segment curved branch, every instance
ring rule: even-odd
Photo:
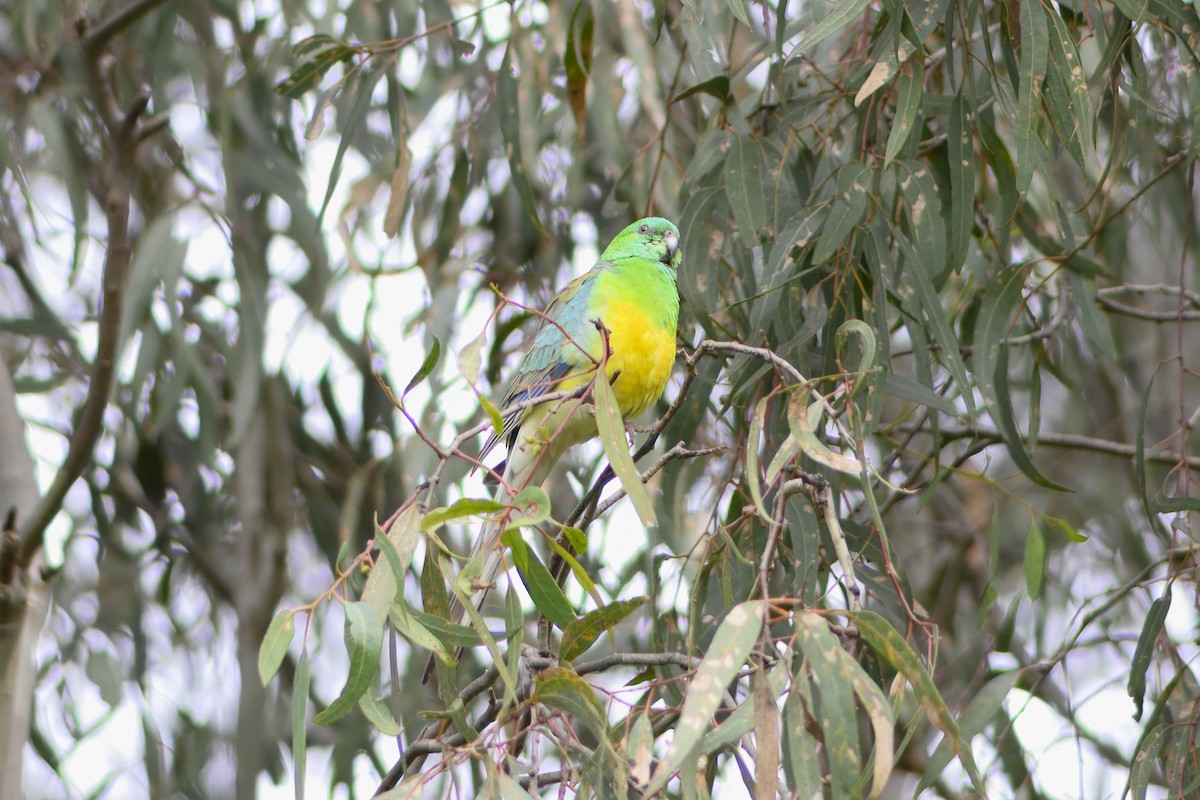
[[[121,113],[110,80],[111,60],[104,55],[104,45],[139,18],[165,0],[141,0],[132,4],[91,32],[87,32],[85,23],[78,26],[84,67],[93,104],[104,125],[105,148],[110,157],[105,183],[104,205],[108,240],[102,282],[97,348],[84,405],[70,440],[67,456],[57,472],[51,485],[31,515],[23,521],[20,529],[21,563],[27,567],[42,547],[45,529],[60,509],[67,492],[85,470],[102,429],[103,417],[113,386],[120,343],[123,299],[132,252],[132,238],[129,226],[130,207],[137,168],[136,151],[146,132],[139,124],[150,98],[143,92],[134,97],[125,113]],[[156,121],[149,130],[161,129]]]

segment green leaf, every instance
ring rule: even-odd
[[[642,790],[648,784],[654,759],[653,747],[654,737],[653,728],[647,713],[640,713],[635,716],[629,733],[623,742],[622,753],[630,763],[630,776],[635,786]]]
[[[459,353],[457,363],[459,372],[469,385],[474,388],[478,381],[479,374],[482,364],[482,349],[486,339],[486,330],[468,343]],[[503,419],[498,427],[493,419],[493,428],[503,429]]]
[[[917,116],[923,99],[924,67],[920,58],[914,58],[905,63],[897,80],[897,101],[894,120],[886,143],[884,163],[885,168],[900,152],[908,142],[916,125]]]
[[[1013,461],[1028,477],[1040,485],[1060,491],[1068,491],[1066,488],[1044,477],[1032,462],[1013,414],[1011,394],[1008,390],[1007,346],[1004,342],[1014,315],[1023,295],[1024,271],[1017,267],[1009,267],[1000,271],[985,289],[979,318],[976,322],[972,355],[976,383],[988,411],[997,427]]]
[[[670,747],[655,769],[646,794],[651,795],[661,790],[700,744],[720,704],[727,685],[741,669],[759,636],[763,621],[763,601],[747,601],[733,607],[718,627],[707,652],[690,683]]]
[[[811,694],[811,683],[807,680],[797,680],[792,682],[791,688],[785,701],[783,721],[783,763],[787,782],[796,797],[807,798],[824,797],[821,757],[823,746],[809,729],[809,719],[816,717],[816,705]]]
[[[729,204],[743,240],[748,246],[756,246],[767,231],[767,207],[763,179],[764,170],[762,146],[755,136],[741,136],[736,138],[725,162],[725,185]]]
[[[682,300],[690,307],[700,323],[706,330],[713,331],[714,327],[709,315],[717,310],[718,284],[709,265],[714,229],[712,220],[722,208],[726,198],[726,192],[721,187],[702,187],[693,192],[688,198],[681,214],[679,227],[684,257],[677,278],[678,287]]]
[[[751,330],[757,333],[765,333],[767,328],[775,318],[779,303],[789,296],[789,284],[796,282],[799,276],[798,261],[805,250],[814,246],[823,227],[829,210],[830,201],[823,201],[805,207],[792,216],[784,226],[770,250],[763,288],[751,314]]]
[[[759,470],[759,455],[760,440],[765,421],[766,409],[770,401],[770,397],[763,397],[756,404],[747,435],[746,446],[746,461],[745,478],[755,507],[763,520],[771,520],[771,515],[764,505]]]
[[[896,162],[896,169],[904,199],[902,207],[909,221],[913,245],[927,272],[940,282],[950,268],[942,205],[938,188],[931,171],[921,162],[904,160]]]
[[[716,728],[705,735],[700,748],[700,752],[709,755],[737,742],[754,728],[756,723],[756,714],[761,705],[758,698],[752,695],[744,702],[739,704]],[[771,695],[777,696],[783,693],[791,676],[786,663],[781,661],[770,671],[768,685]],[[774,710],[774,703],[768,702],[769,707]]]
[[[501,800],[535,800],[535,796],[523,787],[522,787],[518,781],[505,772],[495,770],[490,774],[494,774],[497,786],[500,792],[500,796]]]
[[[565,526],[560,530],[571,546],[572,550],[578,554],[586,553],[588,539],[586,533],[577,527]]]
[[[1129,20],[1136,24],[1144,21],[1150,5],[1150,0],[1116,0],[1116,5],[1124,14]]]
[[[484,642],[472,626],[456,623],[452,623],[441,617],[418,610],[404,603],[406,615],[423,628],[428,631],[446,646],[452,648],[480,646]],[[399,612],[392,612],[389,616],[393,624],[399,629],[395,618]]]
[[[819,714],[815,719],[824,736],[825,751],[828,757],[832,796],[837,797],[856,797],[862,761],[859,745],[853,692],[844,670],[843,658],[846,654],[837,638],[833,635],[824,619],[810,612],[803,612],[795,616],[796,645],[805,656],[804,665],[806,669],[797,673],[796,682],[813,680],[819,692]]]
[[[422,531],[430,531],[452,520],[478,514],[492,514],[502,512],[508,508],[507,504],[488,499],[461,498],[449,506],[432,510],[422,517],[419,528]]]
[[[1045,538],[1038,516],[1034,514],[1024,550],[1024,569],[1028,595],[1033,601],[1040,598],[1045,578],[1047,559],[1047,550]]]
[[[1080,543],[1088,541],[1088,536],[1081,533],[1072,525],[1067,520],[1049,515],[1044,515],[1042,520],[1046,523],[1058,529],[1067,536],[1069,540],[1076,543]]]
[[[748,14],[742,0],[726,0],[726,4],[733,14],[741,23],[747,27],[752,27]]]
[[[961,734],[966,741],[985,730],[994,720],[1003,703],[1020,677],[1020,672],[1013,670],[1002,674],[992,679],[977,692],[963,712],[959,720]],[[930,758],[928,766],[924,771],[915,794],[919,795],[938,780],[954,756],[948,741],[944,740]]]
[[[1082,165],[1095,151],[1095,129],[1097,116],[1088,87],[1088,83],[1078,48],[1058,10],[1046,8],[1045,13],[1051,23],[1052,30],[1049,35],[1050,54],[1062,83],[1066,88],[1069,100],[1067,110],[1073,113],[1074,124],[1070,130],[1059,130],[1059,136],[1065,146],[1072,139],[1078,142],[1081,157],[1078,162]]]
[[[1164,629],[1166,618],[1170,608],[1172,597],[1172,582],[1168,581],[1164,586],[1162,595],[1152,602],[1136,646],[1131,664],[1127,687],[1128,693],[1133,700],[1136,708],[1134,719],[1140,721],[1142,716],[1144,699],[1146,688],[1146,675],[1151,665],[1158,639]]]
[[[407,385],[404,390],[401,396],[407,395],[409,391],[422,382],[436,367],[441,355],[441,342],[436,336],[432,336],[433,343],[420,367],[417,372]]]
[[[940,349],[939,355],[942,363],[953,377],[970,414],[974,414],[974,404],[971,391],[972,385],[967,379],[966,367],[959,350],[959,340],[950,324],[940,296],[933,284],[926,267],[903,232],[892,226],[894,238],[908,262],[902,274],[903,284],[901,288],[914,312],[923,316]],[[916,330],[910,325],[910,331]]]
[[[155,219],[142,234],[133,255],[124,289],[124,306],[122,310],[120,341],[127,343],[135,330],[143,326],[149,319],[150,305],[157,287],[161,285],[166,296],[173,297],[176,293],[179,278],[183,272],[189,249],[188,242],[180,240],[175,232],[175,227],[178,217],[174,214],[164,214]]]
[[[1148,788],[1152,781],[1168,736],[1173,726],[1164,722],[1156,726],[1148,732],[1139,745],[1130,770],[1130,785],[1132,797],[1136,800],[1145,800]]]
[[[1041,145],[1038,135],[1038,127],[1042,112],[1043,83],[1046,71],[1049,52],[1049,32],[1045,12],[1041,2],[1020,2],[1020,33],[1021,37],[1018,97],[1018,114],[1014,122],[1017,142],[1016,155],[1016,164],[1018,172],[1018,192],[1023,196],[1030,186],[1036,155],[1033,149]]]
[[[403,594],[404,579],[420,537],[418,522],[419,510],[415,504],[405,510],[393,523],[389,531],[385,532],[379,525],[375,527],[376,544],[384,557],[376,562],[367,578],[361,597],[362,601],[371,606],[379,619],[386,617],[390,608]]]
[[[568,713],[577,720],[585,725],[596,737],[607,741],[607,717],[593,687],[571,670],[561,667],[552,667],[541,672],[538,676],[531,700]]]
[[[724,163],[735,137],[722,126],[712,127],[703,134],[687,166],[682,182],[685,187],[692,187],[698,182],[708,177],[716,168]]]
[[[806,32],[789,56],[789,60],[797,57],[859,19],[862,13],[870,3],[870,0],[849,0],[845,2],[837,2],[830,13]]]
[[[952,101],[948,123],[947,152],[948,169],[950,177],[950,201],[947,209],[949,228],[949,268],[954,271],[965,263],[974,225],[975,179],[975,157],[973,145],[973,109],[961,90]]]
[[[564,629],[559,651],[559,661],[569,662],[586,652],[601,634],[609,630],[647,602],[647,597],[640,597],[629,600],[615,602],[590,612],[579,618],[571,621]]]
[[[388,618],[397,633],[415,645],[431,651],[445,663],[452,664],[454,659],[441,640],[424,625],[414,617],[407,603],[397,602],[392,605],[388,612]],[[474,631],[464,626],[456,626],[470,632],[471,637],[466,646],[479,644],[478,636],[474,636]]]
[[[959,416],[959,411],[951,402],[927,387],[904,375],[888,371],[885,378],[884,390],[886,394],[923,405],[950,416]]]
[[[504,683],[507,697],[515,697],[518,677],[516,671],[507,665],[495,639],[478,609],[468,596],[457,579],[451,578],[447,584],[455,598],[467,614],[473,628],[491,655],[493,662],[499,669],[499,676]],[[453,568],[444,554],[439,553],[437,557],[439,571],[444,576],[455,576]]]
[[[594,382],[597,427],[602,445],[615,474],[632,503],[643,525],[656,526],[653,504],[629,451],[620,410],[611,386],[603,377]]]
[[[1155,370],[1142,393],[1135,430],[1135,452],[1134,456],[1135,478],[1146,520],[1153,524],[1155,521],[1147,478],[1145,453],[1146,445],[1146,421],[1152,395],[1151,391],[1161,363]]]
[[[594,13],[590,0],[581,0],[575,7],[569,22],[567,40],[564,53],[564,63],[567,80],[567,93],[578,131],[581,137],[586,129],[587,95],[587,82],[591,72],[594,25]]]
[[[430,778],[425,772],[418,772],[405,777],[398,785],[387,791],[374,796],[373,800],[417,800],[422,797],[424,790],[424,782]]]
[[[293,682],[291,701],[292,742],[291,747],[294,776],[294,794],[297,800],[304,800],[304,790],[306,781],[307,731],[307,714],[309,702],[310,674],[310,661],[307,649],[305,647],[298,662]]]
[[[383,620],[371,605],[365,602],[345,603],[347,649],[350,661],[350,667],[346,683],[340,695],[326,708],[314,717],[314,723],[322,725],[332,724],[349,712],[357,703],[362,694],[368,690],[378,672],[383,640]]]
[[[596,588],[594,582],[588,574],[586,570],[576,557],[564,547],[552,536],[547,536],[547,541],[551,548],[566,563],[584,591],[593,597],[597,597]]]
[[[550,506],[550,500],[546,490],[539,486],[528,486],[520,491],[510,502],[515,511],[507,524],[512,527],[519,527],[536,526],[549,518]]]
[[[521,136],[522,122],[520,110],[518,79],[514,66],[514,39],[509,39],[498,75],[498,94],[500,128],[505,144],[512,181],[526,213],[541,234],[547,235],[539,217],[532,184],[526,171],[522,153]]]
[[[548,570],[530,549],[517,528],[508,528],[501,535],[501,542],[510,548],[513,560],[535,605],[548,619],[561,628],[565,628],[576,620],[576,614],[571,604]]]
[[[698,94],[707,94],[723,101],[727,100],[729,96],[730,81],[727,75],[718,75],[691,86],[671,99],[672,104]],[[724,134],[724,136],[732,138],[725,129],[717,129],[717,133]],[[734,3],[737,0],[729,0]]]
[[[810,403],[806,387],[792,390],[788,404],[787,417],[790,431],[804,455],[817,462],[836,471],[856,475],[861,474],[863,468],[861,463],[856,457],[843,453],[834,453],[821,441],[816,432],[820,427],[820,421],[823,415],[824,402],[815,399]]]
[[[318,223],[324,216],[340,178],[345,154],[356,137],[359,126],[363,123],[371,106],[371,99],[375,86],[388,70],[384,68],[364,68],[356,80],[349,83],[349,88],[343,91],[353,102],[341,125],[341,138],[330,171],[325,194],[318,217]]]
[[[1118,357],[1114,338],[1106,315],[1100,313],[1096,307],[1097,286],[1095,277],[1086,277],[1075,270],[1067,270],[1065,274],[1075,302],[1076,317],[1080,322],[1087,337],[1103,356],[1113,361]]]
[[[912,686],[929,721],[943,733],[971,779],[974,788],[982,794],[986,793],[972,754],[932,677],[918,656],[900,634],[882,616],[866,610],[855,612],[844,612],[854,621],[863,639],[877,653],[905,677]]]
[[[499,436],[503,433],[504,423],[503,416],[500,410],[486,396],[478,395],[481,406],[488,418],[494,434]]]
[[[867,209],[872,172],[864,163],[853,161],[844,165],[838,172],[837,193],[829,209],[828,218],[814,249],[813,262],[819,264],[829,260],[849,239],[854,229],[863,219]]]
[[[370,691],[366,691],[360,696],[358,706],[369,722],[383,735],[393,737],[401,735],[403,728],[394,718],[390,710],[382,703],[374,698]]]
[[[359,52],[358,48],[338,43],[317,53],[275,86],[275,92],[291,99],[298,99],[308,92],[316,88],[322,81],[329,70],[340,63],[350,63]],[[294,56],[302,55],[326,40],[337,41],[327,37],[322,37],[322,41],[318,41],[318,37],[310,37],[297,45],[293,52]]]
[[[294,611],[285,609],[278,612],[273,618],[264,636],[260,649],[258,660],[258,670],[260,679],[265,687],[278,671],[289,648],[295,632]]]

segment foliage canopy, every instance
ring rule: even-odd
[[[28,664],[35,712],[0,704],[0,728],[27,735],[29,795],[249,796],[311,777],[396,798],[461,794],[702,797],[744,786],[751,796],[1190,796],[1197,788],[1196,564],[1200,404],[1195,179],[1200,129],[1200,16],[1181,0],[777,2],[296,2],[98,3],[70,11],[19,0],[0,10],[7,43],[0,58],[1,442],[14,453],[27,440],[43,474],[40,503],[20,458],[0,471],[6,541],[0,552],[0,691]],[[546,486],[521,493],[505,542],[514,565],[486,607],[459,626],[444,621],[450,595],[471,592],[465,554],[483,516],[501,513],[473,470],[481,435],[500,413],[490,402],[535,310],[616,231],[646,212],[669,217],[681,228],[684,316],[676,378],[628,457],[619,418]],[[37,618],[39,586],[54,593],[41,649],[11,620]],[[132,747],[95,770],[91,745],[120,733]],[[598,415],[614,412],[603,388],[594,393]]]

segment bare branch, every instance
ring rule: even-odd
[[[119,11],[110,18],[86,33],[83,37],[82,43],[85,55],[93,60],[113,38],[127,29],[150,11],[166,2],[166,0],[134,0]]]
[[[21,528],[21,564],[28,565],[42,546],[45,529],[57,513],[70,487],[83,472],[102,429],[103,415],[111,393],[120,346],[120,330],[123,301],[132,249],[129,219],[136,165],[136,151],[142,138],[136,126],[150,100],[144,92],[133,99],[126,113],[121,114],[109,79],[112,62],[103,52],[103,47],[112,37],[164,0],[143,0],[133,4],[91,33],[81,33],[80,45],[93,103],[104,123],[106,144],[111,160],[107,171],[104,203],[108,241],[102,283],[97,349],[85,402],[69,444],[68,453],[48,490]]]

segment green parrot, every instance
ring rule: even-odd
[[[624,419],[631,419],[645,411],[663,394],[675,359],[679,298],[675,280],[681,258],[678,228],[667,219],[654,217],[637,220],[618,234],[604,250],[596,266],[573,280],[553,298],[505,393],[501,409],[547,394],[569,392],[590,383],[604,354],[603,336],[596,322],[608,331],[610,353],[605,371]],[[508,459],[495,470],[501,475],[496,499],[505,503],[524,487],[541,485],[565,450],[598,435],[594,412],[584,398],[559,399],[506,412],[502,431],[493,434],[481,451],[480,460],[502,440],[507,443]],[[479,608],[503,565],[500,519],[486,522],[472,550],[472,560],[482,552],[483,563],[471,602]],[[454,607],[450,621],[460,621],[466,609]]]

